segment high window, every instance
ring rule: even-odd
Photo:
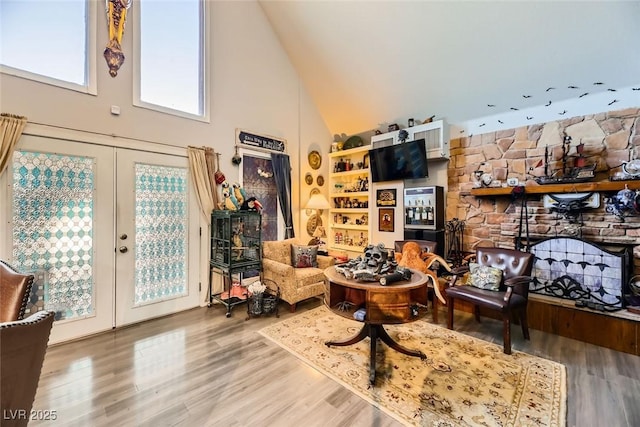
[[[206,94],[206,71],[205,42],[206,38],[205,23],[205,10],[206,2],[199,0],[182,0],[169,2],[160,0],[140,0],[134,3],[137,24],[135,30],[135,53],[134,101],[135,105],[185,117],[208,121],[208,112]]]
[[[95,75],[95,26],[96,18],[96,3],[88,0],[67,0],[63,1],[43,0],[37,2],[20,0],[0,0],[0,71],[6,73],[66,88],[96,94]]]

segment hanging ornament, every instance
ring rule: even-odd
[[[238,153],[238,148],[236,144],[235,149],[235,153],[231,160],[232,160],[232,163],[237,166],[241,164],[242,160],[242,158]]]
[[[123,35],[127,12],[133,0],[105,0],[108,26],[109,32],[109,41],[103,53],[109,69],[109,73],[112,77],[116,77],[119,69],[122,65],[125,59],[124,53],[122,52],[121,45]]]

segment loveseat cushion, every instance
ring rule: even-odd
[[[324,282],[325,278],[324,274],[322,269],[316,268],[303,268],[301,269],[295,269],[296,285],[299,289],[300,288],[308,286],[315,284],[319,282]]]

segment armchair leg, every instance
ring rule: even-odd
[[[447,315],[448,313],[447,320],[447,325],[448,329],[452,330],[453,328],[454,308],[454,298],[448,297],[447,298]]]
[[[292,303],[294,304],[290,304],[290,312],[293,313],[296,311],[296,303]]]
[[[437,308],[438,303],[438,299],[434,292],[432,295],[432,316],[433,322],[437,324],[438,322],[438,306]]]
[[[527,310],[526,306],[520,310],[519,311],[519,316],[522,329],[523,335],[526,340],[530,340],[530,336],[528,326],[527,314]]]
[[[478,305],[474,305],[474,315],[477,322],[481,323],[480,314],[480,308]]]
[[[511,353],[511,335],[510,314],[507,310],[507,312],[503,312],[503,349],[504,353],[510,355]]]

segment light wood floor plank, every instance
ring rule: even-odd
[[[82,340],[49,347],[46,357],[34,406],[34,410],[55,410],[57,414],[56,426],[215,426],[396,427],[397,421],[263,337],[257,333],[262,327],[293,315],[283,303],[280,320],[273,317],[253,318],[246,322],[243,306],[235,307],[231,318],[226,318],[222,307],[199,308],[109,332]],[[606,425],[619,427],[640,425],[640,361],[638,357],[531,329],[531,341],[524,340],[518,325],[512,329],[513,349],[560,362],[567,366],[568,386],[568,426]],[[456,313],[455,330],[501,345],[502,323],[486,318],[479,324],[467,313]],[[299,304],[299,312],[317,307],[321,302],[316,298]],[[52,425],[51,422],[33,420],[29,426]],[[443,308],[440,312],[440,326],[445,326],[446,313]]]

